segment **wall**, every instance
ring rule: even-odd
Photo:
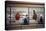
[[[38,20],[39,20],[39,17],[42,13],[44,19],[44,8],[43,7],[39,8],[40,7],[35,8],[37,7],[33,8],[23,7],[11,7],[11,15],[11,21],[15,21],[15,22],[12,22],[12,24],[18,24],[23,23],[23,19],[26,17],[21,15],[26,15],[27,14],[28,16],[28,10],[29,12],[29,18],[32,20],[29,20],[29,23],[37,23]],[[19,18],[21,19],[17,22],[16,22],[15,17],[15,16],[17,12],[20,12],[20,14],[22,18]],[[37,21],[36,21],[32,19],[33,15],[33,10],[35,10],[37,15],[38,19]],[[10,7],[7,7],[7,9],[8,13],[7,11],[7,16],[8,20],[7,20],[8,24],[10,20],[9,21],[10,18],[8,18],[10,15],[10,14],[8,14],[9,11],[10,13]]]

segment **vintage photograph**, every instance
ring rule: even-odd
[[[40,3],[39,1],[39,3],[31,2],[27,2],[15,1],[5,1],[5,30],[15,30],[28,29],[34,29],[41,28],[45,28],[45,4],[44,3]]]

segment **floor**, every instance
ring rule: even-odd
[[[18,29],[16,30],[21,29],[29,29],[40,28],[44,28],[44,25],[42,24],[35,24],[23,25],[14,25],[16,24],[12,25],[14,24],[7,26],[6,29],[9,30],[14,30]]]

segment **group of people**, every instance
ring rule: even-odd
[[[25,19],[24,17],[24,23],[22,24],[26,25],[29,24],[29,18],[27,14]],[[37,20],[37,13],[36,15],[35,10],[33,10],[33,15],[32,19],[35,20]],[[20,15],[19,12],[18,12],[15,17],[16,20],[19,20],[20,19]],[[38,21],[39,24],[43,24],[43,20],[41,15],[40,20],[41,21]]]

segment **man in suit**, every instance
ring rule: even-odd
[[[33,19],[36,20],[37,19],[37,15],[34,9],[33,12]]]

